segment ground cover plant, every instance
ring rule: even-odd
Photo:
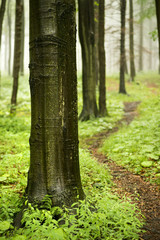
[[[18,230],[12,228],[13,220],[15,213],[19,211],[24,200],[23,196],[27,182],[27,175],[29,163],[29,143],[28,143],[30,127],[30,117],[29,92],[26,86],[28,86],[28,77],[20,79],[21,85],[20,84],[19,98],[20,104],[18,104],[16,115],[10,115],[10,96],[11,80],[6,78],[2,82],[2,92],[5,88],[5,96],[1,97],[1,101],[3,105],[0,114],[0,140],[1,144],[0,151],[1,157],[0,162],[0,166],[2,170],[0,177],[1,190],[0,195],[0,229],[1,239],[37,239],[40,235],[42,239],[59,239],[106,239],[110,240],[115,239],[139,239],[139,234],[143,223],[140,213],[135,204],[131,203],[129,199],[122,199],[112,193],[112,188],[113,184],[109,173],[105,166],[98,163],[87,150],[80,149],[80,155],[81,175],[83,187],[86,195],[86,201],[79,202],[79,207],[73,205],[72,213],[65,205],[63,209],[51,207],[50,197],[46,196],[43,203],[43,209],[39,209],[35,206],[28,205],[28,209],[25,212],[23,218],[23,227]],[[105,118],[91,120],[88,126],[86,122],[79,124],[81,147],[83,147],[83,139],[105,129],[110,129],[114,127],[123,114],[123,101],[136,101],[141,93],[141,101],[147,100],[148,96],[152,95],[151,91],[142,84],[128,83],[128,87],[130,96],[123,96],[114,91],[108,92],[108,108],[110,116]],[[108,84],[111,89],[113,82],[118,83],[115,77],[111,77]],[[79,94],[79,109],[81,105],[81,94]],[[153,104],[156,104],[156,95]]]
[[[136,172],[134,173],[142,174],[151,180],[160,183],[160,143],[159,139],[160,133],[160,98],[158,94],[160,89],[160,86],[158,80],[154,74],[152,82],[146,77],[140,75],[140,85],[144,85],[139,87],[144,89],[138,97],[136,93],[134,95],[136,101],[138,100],[142,101],[138,109],[138,115],[128,127],[124,124],[124,127],[114,134],[108,139],[104,143],[102,150],[108,157],[115,161],[120,165],[124,166],[131,171]],[[124,101],[129,101],[130,97],[126,96]],[[147,85],[150,88],[146,88]]]

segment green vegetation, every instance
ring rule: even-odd
[[[0,239],[20,240],[27,239],[37,239],[40,235],[42,239],[61,239],[103,239],[107,240],[134,239],[139,239],[138,234],[141,230],[143,223],[142,217],[135,204],[131,203],[130,199],[121,199],[116,195],[112,193],[112,179],[105,165],[100,164],[92,157],[88,151],[80,149],[80,155],[81,175],[83,187],[86,195],[86,200],[79,202],[78,206],[73,204],[72,210],[65,207],[63,209],[51,207],[50,197],[46,196],[43,203],[43,209],[40,209],[27,203],[28,207],[23,216],[23,227],[18,230],[14,229],[12,225],[15,214],[21,209],[22,205],[25,200],[23,196],[27,182],[27,175],[29,163],[30,108],[28,84],[28,77],[20,78],[20,86],[19,90],[17,111],[16,115],[10,115],[10,99],[11,79],[6,78],[2,78],[0,121],[0,167],[2,170],[0,174],[0,184],[1,188],[0,195]],[[125,96],[117,94],[118,84],[117,76],[107,77],[108,91],[108,97],[107,104],[110,117],[95,119],[86,123],[79,123],[80,140],[107,129],[111,129],[115,126],[117,121],[121,119],[123,114],[123,101],[142,101],[138,110],[139,114],[129,127],[126,126],[106,140],[103,147],[103,151],[109,157],[133,171],[137,173],[142,173],[152,178],[158,182],[160,148],[159,144],[160,128],[160,99],[158,96],[158,88],[160,85],[158,81],[159,75],[152,75],[153,84],[148,88],[152,77],[144,74],[137,77],[137,83],[127,83],[127,92],[130,94]],[[79,109],[81,109],[82,104],[80,84],[79,85]],[[83,148],[83,140],[81,144]]]
[[[151,79],[151,75],[147,76],[139,76],[140,87],[142,91],[138,97],[136,89],[135,95],[135,101],[141,100],[142,102],[138,109],[138,115],[130,125],[127,128],[126,125],[116,133],[106,140],[102,148],[102,150],[108,157],[115,161],[120,165],[124,166],[131,171],[136,172],[134,173],[142,174],[151,180],[160,183],[160,140],[159,142],[160,134],[160,98],[158,94],[160,87],[159,79],[157,75],[153,75]],[[130,100],[130,97],[126,96],[125,101]],[[135,91],[132,84],[132,92]],[[148,89],[144,86],[146,85],[149,87]]]

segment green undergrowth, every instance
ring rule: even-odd
[[[80,149],[80,163],[83,188],[86,195],[86,201],[79,201],[79,206],[73,205],[71,210],[65,207],[63,209],[52,207],[49,196],[44,199],[44,209],[39,209],[35,206],[28,205],[28,209],[25,212],[23,218],[23,227],[18,230],[13,228],[13,220],[15,215],[21,208],[24,201],[23,197],[27,182],[27,175],[29,164],[29,149],[30,115],[30,104],[28,88],[28,77],[20,78],[20,85],[18,99],[17,112],[14,116],[9,114],[10,110],[11,79],[6,78],[2,80],[2,91],[4,94],[1,98],[2,107],[0,111],[0,203],[0,239],[18,240],[31,239],[63,239],[70,240],[87,239],[85,240],[94,239],[98,240],[103,239],[107,240],[134,239],[139,239],[139,235],[143,222],[141,219],[141,215],[136,206],[127,199],[121,199],[117,196],[112,194],[112,181],[109,173],[105,166],[98,164],[96,160],[92,158],[89,152],[84,150]],[[103,129],[106,124],[110,129],[114,124],[122,116],[122,102],[117,102],[120,100],[112,99],[109,104],[110,113],[114,113],[115,117],[110,116],[109,121],[107,118],[92,121],[89,128],[84,122],[85,128],[85,133],[80,134],[83,138]],[[90,128],[94,121],[97,122],[91,131]],[[82,128],[80,123],[80,129]]]
[[[51,201],[48,195],[43,202],[43,209],[39,209],[35,206],[28,205],[27,211],[25,210],[22,221],[24,227],[17,230],[12,228],[13,217],[14,213],[20,209],[21,203],[19,192],[15,192],[9,188],[5,194],[1,194],[0,206],[2,214],[0,214],[0,231],[2,235],[1,239],[19,240],[20,239],[36,239],[40,237],[42,239],[60,239],[74,240],[83,239],[96,239],[98,240],[103,239],[107,240],[120,239],[139,239],[139,233],[142,226],[141,215],[138,211],[136,205],[132,203],[127,199],[119,199],[118,196],[112,194],[111,189],[112,184],[110,176],[106,168],[96,162],[97,161],[90,156],[89,152],[80,149],[80,159],[82,183],[86,196],[85,201],[79,201],[78,206],[77,204],[73,204],[71,209],[65,207],[61,208],[51,206]],[[23,192],[25,187],[26,186],[22,186]],[[21,178],[20,173],[17,178]]]
[[[151,79],[150,81],[143,77],[144,79],[144,83],[150,86],[148,90],[144,91],[138,99],[143,100],[138,109],[139,114],[129,126],[125,126],[116,133],[111,136],[105,141],[102,150],[108,157],[115,161],[120,165],[122,165],[134,173],[144,175],[148,179],[157,183],[160,184],[160,96],[157,94],[160,90],[160,83],[158,86],[157,81],[151,83]],[[150,93],[148,94],[149,89]],[[156,84],[156,86],[153,85]]]

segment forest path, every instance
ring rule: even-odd
[[[118,165],[113,161],[101,153],[98,152],[98,150],[101,146],[104,140],[112,134],[118,131],[120,127],[124,124],[129,125],[137,114],[138,114],[136,110],[140,102],[124,102],[124,115],[122,119],[118,121],[116,125],[113,129],[99,133],[90,138],[86,139],[85,143],[90,151],[97,160],[101,163],[107,164],[110,170],[113,177],[113,181],[116,186],[113,191],[117,192],[120,196],[126,196],[131,198],[133,202],[137,203],[139,208],[140,208],[142,213],[145,217],[146,224],[143,229],[147,231],[140,236],[140,240],[160,240],[160,190],[158,186],[145,181],[144,182],[143,176],[138,175],[131,172],[127,170],[123,167]]]

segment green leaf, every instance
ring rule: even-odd
[[[153,163],[152,161],[143,161],[141,164],[142,167],[151,167]]]
[[[3,232],[9,229],[10,227],[10,222],[6,221],[2,221],[1,223],[0,221],[0,231]]]

